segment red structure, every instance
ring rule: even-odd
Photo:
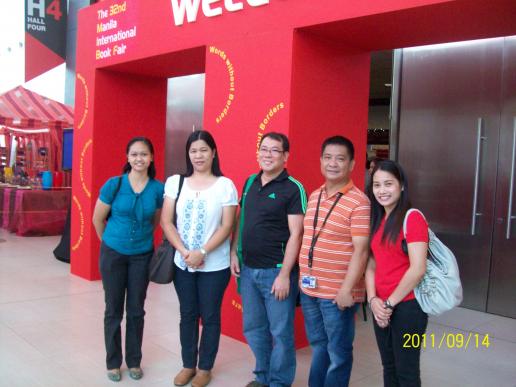
[[[217,141],[224,171],[240,188],[247,174],[257,170],[256,153],[257,142],[264,133],[274,130],[288,134],[292,142],[288,170],[311,191],[321,183],[319,168],[319,146],[326,136],[341,133],[352,139],[357,149],[357,167],[365,164],[369,83],[370,51],[516,34],[516,3],[512,0],[367,0],[356,2],[337,0],[318,2],[311,0],[154,0],[107,0],[80,11],[78,32],[74,156],[73,200],[72,225],[72,273],[91,280],[98,279],[98,243],[91,222],[91,215],[99,188],[106,178],[119,172],[125,156],[123,147],[131,136],[146,134],[157,146],[156,165],[164,165],[163,152],[158,151],[164,144],[166,110],[167,77],[206,72],[204,127],[213,133]],[[241,338],[239,297],[231,286],[224,301],[224,333]],[[353,178],[358,183],[363,181],[363,168],[356,168]]]

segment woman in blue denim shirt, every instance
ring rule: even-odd
[[[121,325],[124,309],[124,301],[127,300],[125,354],[125,360],[129,370],[129,376],[134,379],[140,379],[143,375],[140,364],[142,356],[141,350],[144,324],[144,305],[148,283],[148,264],[153,252],[153,236],[155,227],[159,219],[163,200],[163,183],[155,179],[156,172],[153,159],[154,151],[152,143],[146,137],[136,137],[129,141],[126,149],[127,159],[122,175],[110,178],[102,187],[93,213],[93,223],[99,238],[102,242],[100,252],[100,268],[105,296],[104,334],[105,338],[107,375],[110,380],[118,382],[121,378],[122,351],[121,340]]]

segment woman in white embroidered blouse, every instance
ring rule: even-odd
[[[176,249],[175,262],[177,267],[174,284],[180,303],[180,337],[182,352],[183,369],[176,375],[173,383],[177,386],[187,385],[192,380],[192,386],[198,387],[207,385],[211,379],[211,372],[218,349],[220,334],[221,309],[222,299],[230,277],[230,246],[229,239],[233,226],[238,201],[236,188],[231,180],[222,176],[215,141],[208,131],[195,131],[189,137],[186,144],[186,156],[187,170],[183,185],[178,196],[180,176],[176,175],[169,177],[166,182],[161,224],[166,237]],[[199,318],[203,325],[201,340],[199,346]],[[177,211],[177,227],[172,222]]]

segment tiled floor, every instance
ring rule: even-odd
[[[114,386],[105,376],[102,321],[103,317],[103,293],[101,283],[86,281],[69,274],[69,265],[53,259],[52,250],[58,244],[59,237],[17,237],[0,229],[0,255],[0,386],[5,387],[75,387]],[[440,348],[427,348],[422,355],[422,379],[425,386],[516,386],[516,320],[459,308],[439,318],[432,318],[427,331],[428,335],[435,334],[435,347],[443,334],[460,334],[447,337],[451,346],[454,338],[473,333],[468,349],[448,349],[445,341]],[[172,386],[172,377],[181,367],[178,331],[178,304],[172,286],[151,285],[148,292],[143,364],[145,375],[141,381],[132,381],[125,372],[120,386]],[[247,345],[223,336],[211,386],[240,387],[252,379],[253,357]],[[351,387],[373,387],[382,385],[381,367],[370,321],[364,322],[359,311]],[[295,386],[306,386],[310,359],[310,348],[297,351],[298,365]],[[481,340],[489,333],[490,344],[489,348],[475,346],[476,332]]]

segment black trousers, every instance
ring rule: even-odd
[[[123,318],[125,301],[126,313],[125,358],[126,363],[129,368],[140,366],[142,355],[141,349],[142,345],[144,325],[144,306],[148,284],[148,265],[153,251],[144,254],[134,255],[127,255],[121,254],[102,243],[100,251],[100,269],[105,296],[104,332],[106,352],[106,363],[107,369],[120,368],[123,359],[121,341],[121,322]]]
[[[176,268],[174,284],[180,303],[180,337],[183,368],[194,368],[198,365],[201,370],[212,370],[218,350],[221,330],[221,307],[224,293],[231,275],[229,268],[223,270],[211,272],[190,272]],[[202,320],[202,333],[199,345],[199,320]]]
[[[374,330],[378,347],[380,352],[383,368],[384,387],[417,387],[421,386],[420,372],[420,344],[422,340],[421,335],[425,333],[428,321],[428,315],[422,311],[416,299],[399,303],[395,308],[391,317],[390,324],[385,328],[380,328],[373,317]],[[421,340],[407,340],[408,335],[416,335]]]

